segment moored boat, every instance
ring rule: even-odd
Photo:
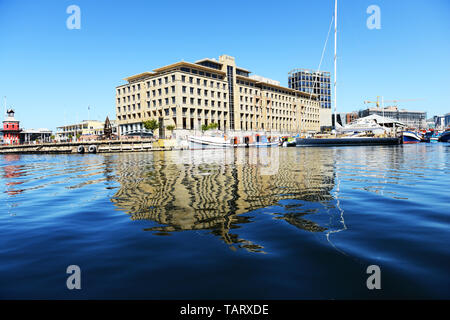
[[[422,139],[416,132],[408,131],[404,131],[402,134],[404,144],[410,144],[419,143],[423,140]]]
[[[264,135],[257,134],[256,136],[248,135],[242,137],[236,136],[227,137],[226,135],[218,136],[188,136],[187,138],[189,145],[189,149],[209,149],[226,148],[249,147],[271,147],[278,146],[279,143],[277,138],[268,137]]]
[[[450,140],[450,130],[448,130],[444,132],[440,135],[439,139],[439,142],[449,142]]]
[[[354,146],[377,145],[397,145],[401,144],[401,139],[393,137],[382,138],[372,137],[363,137],[347,138],[325,138],[321,139],[315,138],[296,138],[296,144],[298,147],[307,146]]]

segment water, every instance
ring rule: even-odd
[[[450,216],[449,185],[450,144],[439,143],[388,147],[289,148],[155,152],[100,155],[0,155],[0,298],[64,298],[253,299],[450,298],[450,233],[449,228]],[[68,290],[66,269],[70,264],[81,267],[81,290]],[[368,265],[378,265],[381,269],[381,290],[367,290]]]

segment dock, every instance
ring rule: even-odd
[[[110,141],[96,141],[74,142],[62,142],[34,144],[8,145],[0,146],[0,154],[84,154],[130,152],[171,151],[169,150],[181,149],[176,147],[175,147],[173,143],[168,143],[163,141],[137,140],[112,140]]]

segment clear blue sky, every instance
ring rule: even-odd
[[[14,107],[23,127],[30,128],[47,127],[51,129],[69,122],[79,121],[88,117],[87,105],[91,105],[91,118],[102,120],[108,115],[115,118],[115,87],[124,83],[122,78],[182,60],[193,61],[206,57],[212,58],[224,54],[235,56],[238,65],[260,75],[280,81],[283,85],[287,85],[287,73],[294,68],[317,68],[333,12],[334,0],[280,0],[274,1],[252,0],[206,1],[138,1],[74,0],[68,1],[0,0],[0,95],[3,115],[3,96],[7,96],[7,105]],[[429,116],[450,112],[450,0],[340,0],[339,24],[338,108],[342,113],[363,108],[363,101],[381,95],[388,99],[421,99],[425,100],[403,103],[402,107],[427,111]],[[66,29],[66,7],[76,3],[81,9],[81,30]],[[381,9],[381,30],[369,30],[366,26],[367,6],[377,4]],[[330,39],[322,70],[332,71],[333,38]],[[220,7],[225,2],[228,8]]]

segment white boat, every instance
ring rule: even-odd
[[[241,137],[233,136],[229,136],[231,137],[225,135],[221,136],[188,136],[187,138],[189,145],[189,149],[208,149],[225,148],[248,147],[273,147],[278,146],[279,143],[277,138],[275,141],[269,141],[266,136],[262,135],[248,136]]]

